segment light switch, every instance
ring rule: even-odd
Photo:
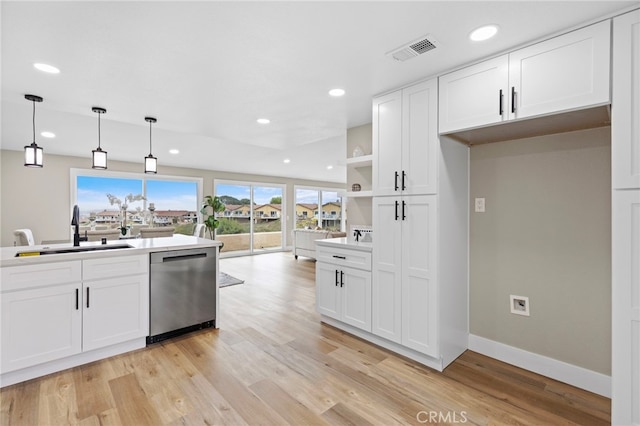
[[[485,212],[485,198],[475,198],[475,212]]]

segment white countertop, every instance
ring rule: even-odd
[[[371,252],[373,247],[372,242],[356,242],[345,237],[340,238],[336,238],[316,240],[316,245],[320,245],[329,247],[350,249],[362,251]]]
[[[176,234],[172,237],[127,239],[115,241],[108,241],[108,246],[128,244],[134,248],[113,249],[81,252],[16,257],[17,252],[36,252],[41,250],[73,248],[72,243],[28,246],[4,247],[0,249],[0,267],[45,263],[49,263],[73,260],[120,256],[124,254],[141,254],[182,249],[212,247],[220,246],[222,242],[196,237]],[[81,242],[80,247],[102,246],[101,242]]]

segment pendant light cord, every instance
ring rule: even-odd
[[[35,113],[36,115],[35,106],[35,101],[32,101],[33,105],[32,125],[33,129],[33,143],[35,143],[35,132],[36,134],[35,125]]]
[[[152,154],[152,121],[149,121],[150,129],[150,157]]]
[[[101,150],[101,141],[100,137],[101,133],[100,124],[100,118],[101,114],[102,113],[98,112],[98,139],[99,143],[98,150]]]

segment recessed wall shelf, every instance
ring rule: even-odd
[[[370,155],[363,155],[363,156],[347,158],[346,163],[348,165],[355,167],[361,167],[372,166],[373,154],[368,154]]]
[[[351,191],[347,192],[347,197],[353,198],[366,197],[372,197],[373,194],[371,190],[367,190],[369,191],[357,191],[355,192]]]

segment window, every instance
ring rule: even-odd
[[[199,217],[199,207],[202,196],[202,179],[196,178],[160,176],[147,177],[143,174],[97,171],[91,170],[71,169],[71,203],[80,207],[81,230],[118,228],[127,227],[132,235],[137,235],[139,228],[151,226],[152,222],[154,226],[173,226],[176,233],[191,235]]]
[[[296,228],[301,229],[305,228],[310,229],[320,228],[335,231],[339,231],[343,229],[343,225],[342,194],[335,190],[316,188],[296,187],[295,190],[296,203],[295,207],[296,217]]]

